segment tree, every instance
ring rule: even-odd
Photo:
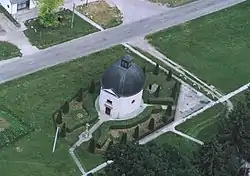
[[[78,102],[82,102],[83,98],[83,88],[80,88],[78,92],[77,91],[77,95],[76,99]]]
[[[134,139],[137,139],[139,136],[139,126],[137,126],[134,131],[133,136]]]
[[[169,70],[168,74],[167,75],[167,81],[171,81],[172,77],[172,70]]]
[[[197,176],[197,170],[192,164],[188,158],[175,148],[170,146],[166,144],[163,148],[153,143],[144,145],[142,145],[131,143],[126,144],[116,144],[105,153],[105,160],[113,160],[114,162],[110,165],[105,168],[106,175],[116,175],[123,176],[121,175],[134,176],[146,176],[144,175],[153,176]]]
[[[107,150],[108,150],[114,145],[114,141],[112,140],[111,140],[108,145]]]
[[[172,96],[175,100],[177,94],[179,83],[180,82],[176,82],[173,88],[172,89],[171,98]]]
[[[96,142],[94,138],[92,138],[89,143],[88,151],[91,153],[95,153],[96,146]]]
[[[159,97],[160,92],[161,88],[161,87],[162,86],[158,85],[156,91],[154,92],[154,96],[157,97]]]
[[[62,123],[62,112],[63,111],[59,110],[56,117],[56,124],[58,124],[58,125]]]
[[[62,6],[64,2],[64,0],[40,0],[38,1],[39,17],[38,19],[40,24],[41,25],[45,27],[56,27],[58,25],[58,21],[56,12],[58,8]]]
[[[154,75],[158,75],[159,73],[159,65],[158,62],[155,66],[153,73]]]
[[[173,115],[172,114],[172,106],[170,105],[168,105],[165,113],[169,116]]]
[[[122,144],[126,144],[127,142],[127,133],[123,133],[121,138],[121,142]]]
[[[65,136],[66,138],[66,124],[64,122],[60,130],[60,134],[59,132],[60,137],[64,138]]]
[[[95,84],[94,80],[92,80],[89,88],[89,93],[94,93],[95,91]]]
[[[150,130],[154,130],[155,126],[155,119],[153,118],[151,118],[148,125],[148,129]]]
[[[199,150],[199,167],[201,170],[202,175],[211,176],[226,176],[230,173],[228,173],[227,162],[228,160],[224,152],[223,151],[222,145],[215,139],[214,139],[205,143]]]
[[[62,108],[62,112],[65,114],[69,113],[69,102],[67,101],[63,104]]]

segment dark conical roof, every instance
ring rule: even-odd
[[[138,93],[143,89],[145,82],[146,79],[143,70],[136,64],[132,61],[132,57],[128,55],[121,59],[119,59],[112,64],[104,73],[101,79],[101,85],[103,89],[111,89],[117,96],[122,97],[128,97],[134,95]]]

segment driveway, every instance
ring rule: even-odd
[[[154,3],[152,3],[146,0],[106,0],[109,4],[117,6],[118,9],[122,12],[123,16],[123,23],[125,24],[140,20],[160,13],[169,9],[171,9],[165,6],[164,6]]]

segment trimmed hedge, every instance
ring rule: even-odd
[[[3,13],[16,27],[20,28],[21,27],[20,22],[19,24],[15,18],[14,20],[14,18],[1,4],[0,6],[0,13]]]
[[[175,100],[171,97],[163,98],[159,97],[157,98],[149,98],[148,101],[149,104],[153,104],[166,105],[173,105],[174,101]]]
[[[104,145],[108,138],[108,133],[110,129],[124,129],[131,128],[138,125],[139,124],[144,122],[150,118],[151,114],[158,113],[162,110],[160,106],[149,106],[140,114],[135,118],[127,120],[117,120],[109,121],[101,125],[99,128],[101,132],[100,137],[97,142],[97,147],[100,148]],[[96,135],[94,131],[93,136],[98,136],[97,133]],[[99,133],[99,130],[98,132]]]

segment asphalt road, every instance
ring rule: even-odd
[[[200,0],[193,3],[188,4],[165,12],[130,24],[123,25],[103,31],[95,33],[61,44],[52,47],[38,52],[32,55],[23,57],[19,59],[12,62],[1,65],[0,70],[0,83],[2,83],[24,76],[49,67],[62,63],[70,61],[78,57],[85,56],[98,51],[123,43],[127,42],[135,37],[144,36],[166,28],[180,24],[216,11],[226,8],[245,1],[246,0]]]

